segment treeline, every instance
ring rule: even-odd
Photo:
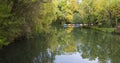
[[[57,11],[58,15],[57,13],[57,18],[56,22],[59,23],[63,24],[64,23],[81,23],[90,24],[94,24],[96,26],[103,27],[107,28],[105,27],[116,27],[114,26],[119,25],[120,19],[120,0],[82,0],[81,2],[78,0],[60,0],[58,5],[58,9],[60,10]]]
[[[114,26],[118,25],[118,23],[120,20],[120,0],[82,0],[82,1],[79,5],[79,10],[80,16],[78,17],[80,22],[87,23],[93,23],[95,25],[102,27],[116,27]],[[76,19],[75,21],[77,21]]]

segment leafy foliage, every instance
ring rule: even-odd
[[[0,42],[3,46],[3,44],[8,44],[16,39],[20,37],[26,37],[30,38],[30,36],[37,35],[43,32],[49,32],[50,27],[51,23],[57,22],[58,24],[71,23],[92,23],[99,26],[104,27],[114,27],[120,19],[120,1],[118,0],[83,0],[79,4],[77,0],[0,0]]]
[[[57,7],[56,0],[52,1],[54,0],[45,1],[47,0],[41,0],[43,1],[37,0],[8,0],[2,1],[0,0],[0,46],[9,44],[10,42],[14,42],[14,40],[18,39],[16,38],[24,37],[24,36],[29,38],[32,35],[36,33],[39,34],[43,32],[47,32],[48,31],[50,26],[49,26],[52,22],[56,20],[56,15]]]
[[[81,16],[80,16],[83,22],[85,23],[89,23],[90,22],[95,24],[96,22],[99,23],[103,23],[101,25],[104,27],[113,27],[117,24],[116,21],[119,21],[120,17],[119,19],[119,13],[120,15],[119,10],[120,10],[119,5],[120,7],[119,3],[120,1],[118,0],[83,0],[79,5],[79,11]]]

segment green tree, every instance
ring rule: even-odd
[[[48,30],[50,26],[49,26],[52,22],[56,20],[57,16],[56,17],[57,7],[57,3],[56,5],[57,0],[48,0],[50,1],[42,0],[43,1],[39,0],[10,0],[12,1],[8,0],[0,0],[0,46],[11,43],[9,42],[14,42],[15,39],[22,37],[29,37],[35,34],[37,35],[38,34],[43,32],[48,31]]]
[[[115,26],[115,22],[116,24],[119,20],[119,16],[118,18],[119,14],[119,0],[84,0],[79,4],[79,8],[80,16],[81,18],[84,23],[90,23],[91,22],[95,24],[95,23],[99,23],[97,24],[95,25],[101,25],[103,27],[114,27]]]

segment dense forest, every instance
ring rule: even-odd
[[[0,47],[7,45],[11,43],[20,38],[27,38],[27,39],[31,38],[35,35],[38,35],[42,33],[49,33],[49,31],[48,31],[53,23],[61,26],[65,23],[91,23],[95,25],[96,27],[111,28],[116,27],[114,26],[119,25],[120,17],[120,0],[81,0],[83,1],[79,0],[0,0]]]

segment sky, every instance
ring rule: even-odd
[[[79,4],[82,0],[78,0]]]
[[[98,59],[96,57],[96,59],[91,61],[88,59],[83,59],[80,53],[77,52],[71,55],[56,55],[54,63],[98,63]]]

